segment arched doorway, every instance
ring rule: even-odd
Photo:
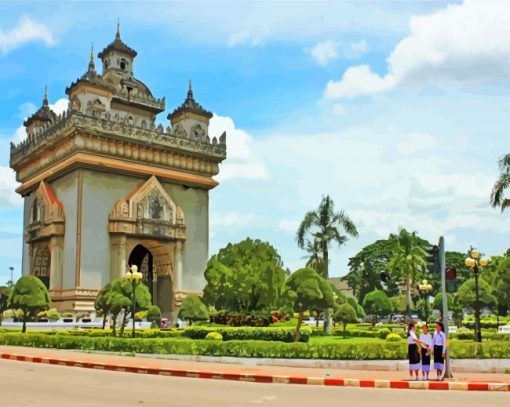
[[[135,246],[131,250],[128,259],[128,266],[136,265],[143,276],[142,282],[148,287],[152,298],[152,303],[158,306],[165,317],[170,317],[175,308],[174,304],[173,283],[173,264],[168,247],[155,240],[146,240],[142,239],[131,243]]]
[[[139,244],[134,247],[131,253],[128,260],[128,266],[136,265],[138,269],[143,275],[142,281],[148,288],[150,292],[153,303],[154,303],[154,268],[153,255],[144,245]]]

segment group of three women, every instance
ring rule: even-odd
[[[431,354],[434,358],[434,368],[437,374],[436,380],[443,380],[444,363],[446,348],[446,337],[444,333],[444,326],[440,321],[436,325],[436,331],[433,337],[428,331],[427,325],[422,325],[422,332],[418,338],[416,334],[417,327],[415,321],[409,321],[407,328],[409,363],[410,380],[419,380],[419,372],[421,367],[423,380],[429,380],[429,376],[431,360]],[[412,377],[414,372],[415,378]]]

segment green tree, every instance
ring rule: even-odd
[[[363,306],[366,313],[373,316],[372,325],[376,325],[377,319],[389,315],[392,311],[392,306],[391,302],[389,298],[385,292],[380,290],[374,290],[366,295],[364,299]]]
[[[18,309],[22,311],[22,319],[23,325],[22,332],[26,333],[26,322],[36,317],[38,313],[49,309],[51,302],[47,287],[35,276],[29,275],[27,276],[22,276],[15,284],[10,295],[8,303],[8,308]]]
[[[494,184],[491,194],[490,199],[491,206],[495,208],[497,207],[501,208],[502,213],[510,204],[510,199],[505,198],[505,191],[509,188],[510,184],[510,154],[506,154],[500,158],[498,163],[500,172],[498,180]]]
[[[425,271],[427,264],[426,258],[427,254],[422,247],[415,232],[410,233],[405,228],[400,228],[398,235],[392,235],[391,237],[396,243],[396,249],[394,254],[390,260],[388,265],[390,269],[395,277],[404,279],[406,288],[406,316],[410,317],[411,301],[411,287],[414,281],[419,277],[419,273]]]
[[[51,321],[57,321],[60,319],[60,315],[57,309],[53,308],[52,308],[48,310],[46,314],[47,319]]]
[[[346,327],[348,323],[357,323],[357,316],[356,312],[350,304],[345,303],[340,305],[338,309],[335,313],[333,318],[335,322],[341,323],[343,326],[343,337],[345,338]]]
[[[111,290],[111,283],[109,283],[100,290],[95,300],[94,305],[95,310],[101,315],[103,316],[103,322],[102,329],[105,329],[106,323],[107,318],[111,311],[110,306],[108,300]]]
[[[0,326],[2,325],[4,310],[5,312],[8,308],[8,300],[10,295],[11,289],[8,287],[4,286],[0,286]]]
[[[473,277],[459,287],[457,294],[458,302],[462,307],[466,308],[473,309],[476,301],[475,280]],[[489,285],[483,278],[479,278],[479,299],[481,307],[494,308],[497,304],[497,299],[492,293],[491,287]]]
[[[285,298],[288,306],[298,313],[298,322],[296,328],[294,339],[297,343],[300,339],[300,331],[304,312],[314,309],[326,309],[333,308],[335,303],[335,297],[331,285],[314,270],[309,268],[304,268],[296,271],[287,279],[286,284]]]
[[[135,306],[133,310],[132,298],[133,288],[132,281],[125,278],[120,278],[112,281],[110,293],[107,302],[114,321],[113,326],[113,333],[115,336],[116,319],[120,312],[123,312],[123,317],[121,327],[121,336],[123,335],[125,327],[127,323],[128,317],[135,318],[135,313],[139,311],[146,310],[151,304],[151,295],[146,285],[142,283],[137,283],[135,290]]]
[[[351,297],[347,297],[346,302],[356,311],[357,317],[357,318],[361,319],[365,317],[365,313],[363,307],[357,302],[355,298]]]
[[[400,294],[397,296],[391,297],[390,299],[394,313],[405,313],[406,309],[406,295],[404,294]]]
[[[342,210],[337,213],[333,201],[327,194],[322,200],[317,210],[307,212],[297,231],[296,239],[299,247],[303,249],[307,240],[318,244],[322,253],[323,265],[323,276],[326,280],[329,279],[329,247],[334,242],[340,246],[346,243],[348,236],[357,237],[358,233],[354,224],[348,215]],[[329,334],[330,332],[330,322],[329,309],[324,309],[324,331]]]
[[[306,244],[305,250],[308,252],[308,256],[304,257],[308,259],[305,264],[305,267],[314,269],[316,271],[321,275],[324,275],[324,260],[322,256],[321,247],[321,242],[318,240],[314,240],[312,241],[308,240]]]
[[[155,328],[159,328],[160,327],[161,319],[162,316],[160,308],[156,305],[152,305],[148,308],[147,313],[147,320],[151,323],[151,327]]]
[[[353,291],[360,303],[362,303],[365,295],[370,292],[376,289],[383,289],[381,278],[381,273],[388,273],[388,263],[394,252],[396,247],[396,242],[391,239],[382,240],[378,240],[366,246],[359,252],[354,257],[350,258],[348,264],[350,271],[343,279]],[[387,288],[386,290],[390,295],[394,295],[398,292],[398,288],[393,280],[389,280],[386,284]]]
[[[179,314],[179,318],[189,321],[190,325],[195,321],[207,321],[209,318],[209,314],[208,310],[206,306],[198,295],[189,295],[183,300]]]
[[[238,312],[265,311],[277,309],[283,294],[286,276],[281,259],[277,252],[269,243],[247,238],[239,243],[229,244],[210,259],[205,272],[206,285],[203,298],[205,303],[214,306],[217,310],[221,309]]]

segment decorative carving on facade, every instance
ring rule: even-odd
[[[171,239],[185,239],[185,231],[184,216],[181,208],[176,205],[161,185],[155,176],[153,176],[133,192],[129,197],[119,200],[114,206],[110,214],[109,229],[109,233],[120,233],[142,235],[158,238]]]
[[[26,235],[25,240],[29,243],[42,239],[47,239],[53,236],[63,236],[65,231],[65,221],[63,207],[62,203],[57,199],[54,192],[50,186],[43,181],[41,181],[38,188],[34,193],[34,199],[32,204],[28,226],[25,231]]]

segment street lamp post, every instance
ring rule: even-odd
[[[128,270],[126,278],[132,282],[132,338],[135,338],[135,318],[136,298],[135,294],[136,288],[136,284],[143,278],[143,274],[138,272],[138,266],[132,265]]]
[[[476,297],[475,304],[475,338],[477,342],[481,342],[482,340],[480,324],[480,313],[479,290],[479,286],[478,282],[479,274],[479,266],[483,267],[488,265],[489,259],[483,258],[479,260],[480,254],[476,249],[472,249],[470,253],[470,257],[466,258],[465,263],[466,267],[472,268],[475,276],[475,293]]]
[[[428,303],[428,299],[432,290],[432,286],[428,281],[424,279],[421,284],[418,284],[418,288],[419,292],[423,299],[425,299],[426,313],[426,319],[428,319],[429,314]]]

